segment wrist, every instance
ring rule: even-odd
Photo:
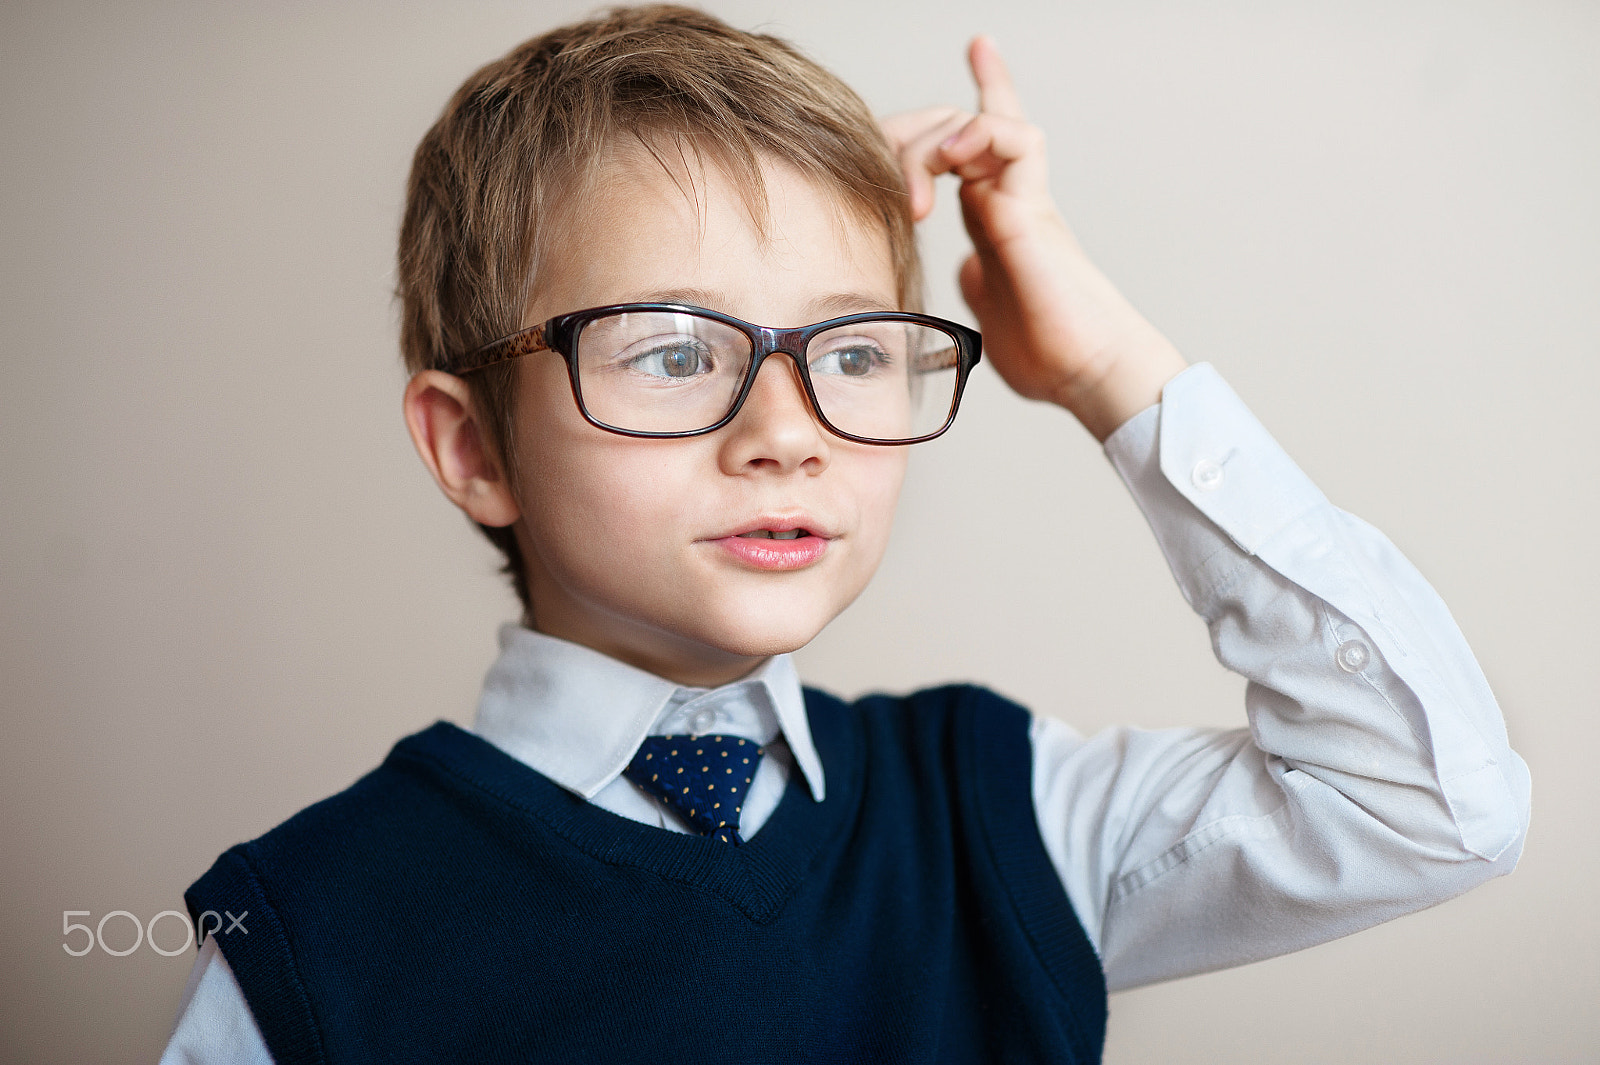
[[[1098,441],[1103,443],[1107,437],[1130,418],[1161,400],[1162,390],[1169,381],[1188,366],[1187,362],[1170,342],[1152,330],[1153,335],[1121,348],[1099,373],[1078,376],[1062,388],[1053,401],[1071,412]]]

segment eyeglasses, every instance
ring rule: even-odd
[[[634,437],[688,437],[718,430],[738,415],[766,356],[782,353],[794,360],[807,398],[821,423],[836,435],[859,443],[894,445],[920,442],[939,436],[952,424],[969,371],[980,361],[981,338],[977,330],[932,316],[903,312],[875,312],[850,315],[795,329],[761,327],[714,311],[677,304],[635,303],[606,306],[560,315],[472,351],[454,372],[462,374],[539,351],[553,351],[565,357],[574,396],[585,419],[598,428]]]

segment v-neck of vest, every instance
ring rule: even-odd
[[[496,801],[534,819],[561,839],[602,863],[651,871],[663,879],[713,893],[760,925],[774,921],[828,841],[852,819],[861,798],[863,762],[853,719],[847,706],[831,695],[806,687],[804,694],[813,741],[828,774],[828,798],[813,802],[801,773],[793,773],[777,806],[755,836],[738,846],[634,821],[588,802],[474,733],[443,720],[398,742],[385,761],[421,760]]]

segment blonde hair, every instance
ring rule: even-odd
[[[549,235],[591,182],[611,147],[631,136],[661,160],[663,151],[713,157],[743,191],[759,225],[765,213],[761,163],[767,157],[790,165],[886,232],[903,309],[920,309],[921,276],[907,194],[899,166],[868,107],[847,85],[779,38],[740,31],[705,13],[673,4],[618,8],[532,39],[468,77],[417,147],[410,176],[398,252],[398,296],[402,305],[401,350],[407,371],[450,370],[466,353],[519,329]],[[515,363],[511,361],[465,377],[483,419],[487,446],[512,478],[518,469],[513,441]],[[529,623],[533,618],[523,559],[511,528],[477,527],[500,549]]]

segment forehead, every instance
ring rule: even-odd
[[[646,143],[631,138],[610,147],[545,237],[526,316],[529,322],[588,306],[659,299],[666,294],[694,293],[705,298],[670,300],[697,303],[743,317],[773,325],[794,325],[850,310],[896,308],[898,287],[886,226],[839,190],[809,177],[791,164],[768,156],[759,158],[759,185],[707,150],[677,141]]]

